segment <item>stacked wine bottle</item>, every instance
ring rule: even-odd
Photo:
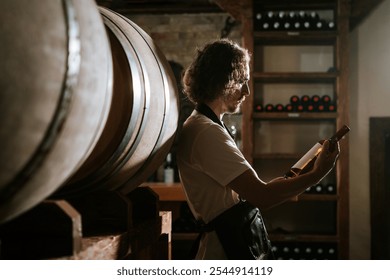
[[[308,194],[336,194],[337,190],[335,185],[331,183],[327,184],[323,184],[319,183],[319,184],[313,186],[306,189],[305,193]]]
[[[255,10],[254,15],[254,29],[262,31],[305,31],[305,30],[309,31],[320,30],[335,30],[336,26],[335,22],[332,20],[321,18],[319,14],[315,11],[273,11]]]
[[[254,112],[335,112],[337,108],[335,103],[328,94],[323,96],[315,95],[312,96],[304,95],[300,97],[296,95],[292,95],[290,99],[290,103],[285,105],[281,104],[268,104],[264,105],[260,104],[256,104],[254,108]]]
[[[337,259],[337,245],[332,243],[318,243],[290,242],[273,242],[272,250],[276,259],[283,260],[324,260],[326,259],[333,260]]]

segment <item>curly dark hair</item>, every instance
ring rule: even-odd
[[[220,39],[207,43],[202,49],[198,49],[195,57],[192,63],[186,70],[183,76],[183,84],[184,92],[191,101],[196,104],[215,100],[221,96],[226,97],[234,93],[236,84],[243,82],[246,78],[247,70],[246,66],[250,60],[250,56],[247,50],[239,46],[238,44],[227,39]]]

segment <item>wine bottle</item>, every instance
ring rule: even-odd
[[[262,29],[262,27],[264,19],[264,14],[263,16],[262,12],[258,12],[255,14],[254,27],[257,31],[258,30]]]
[[[336,194],[336,189],[334,185],[332,184],[327,184],[326,189],[326,193],[331,194]]]
[[[335,22],[333,21],[329,21],[327,24],[327,28],[331,30],[334,30],[336,26],[335,27]]]
[[[328,95],[323,95],[321,98],[321,103],[324,103],[322,104],[327,105],[331,103],[331,97]]]
[[[311,170],[318,155],[322,149],[323,139],[314,145],[301,159],[297,161],[285,175],[286,178],[290,178],[298,176],[307,172]],[[349,132],[350,128],[348,126],[344,125],[341,129],[336,132],[329,140],[330,144],[329,149],[331,150],[335,148],[335,144],[345,135]]]
[[[304,105],[300,104],[298,104],[295,109],[296,109],[297,112],[303,112],[305,109]]]
[[[294,95],[290,97],[290,102],[292,105],[296,105],[299,104],[300,100],[300,98],[296,95]]]
[[[307,95],[303,95],[303,97],[302,95],[300,99],[300,103],[303,107],[303,110],[301,111],[309,111],[309,108],[308,108],[310,104],[310,97]],[[313,111],[312,109],[311,107],[311,111]]]
[[[305,193],[312,193],[312,190],[313,186],[306,188]]]
[[[283,112],[284,110],[284,106],[281,104],[276,104],[274,108],[275,110],[275,111],[279,112]]]
[[[318,95],[313,95],[311,98],[311,99],[312,104],[316,104],[315,105],[319,103],[321,99]]]
[[[265,111],[268,112],[273,112],[274,110],[274,105],[272,104],[267,104],[265,107]]]
[[[284,108],[284,111],[289,112],[295,111],[294,110],[294,106],[293,105],[289,103],[290,104],[286,104]]]
[[[326,108],[324,104],[320,103],[317,108],[318,113],[319,112],[323,112],[326,111]]]
[[[335,104],[334,103],[330,103],[327,107],[327,111],[332,112],[336,112],[337,109]]]
[[[324,29],[326,25],[325,21],[323,20],[318,20],[315,25],[315,29],[320,30]]]
[[[301,104],[306,105],[308,105],[310,102],[310,97],[307,95],[303,95],[301,98]]]
[[[275,21],[273,24],[273,28],[274,30],[278,30],[281,29],[281,25],[279,21]]]
[[[286,19],[286,13],[283,11],[279,11],[277,17],[277,21],[279,24],[279,28],[277,29],[286,29],[285,24],[287,22]]]
[[[283,28],[286,30],[290,30],[291,28],[291,23],[289,21],[285,21],[283,24]]]
[[[300,15],[302,21],[302,25],[305,30],[311,30],[313,26],[313,18],[312,20],[311,15],[304,11],[302,11],[301,10]]]
[[[315,112],[316,110],[313,104],[309,104],[308,106],[307,104],[306,110],[309,112]]]
[[[313,257],[313,250],[311,246],[310,245],[306,245],[304,252],[305,253],[304,255],[304,259],[312,259]]]
[[[320,19],[319,15],[316,11],[312,11],[309,13],[309,17],[312,22],[316,22]]]
[[[320,194],[323,193],[323,188],[322,184],[317,184],[315,187],[315,192],[316,194]]]
[[[262,25],[262,29],[264,30],[268,30],[270,28],[270,24],[268,22],[264,22]]]
[[[256,104],[254,107],[254,111],[257,112],[263,112],[264,110],[264,108],[262,104]]]
[[[167,156],[164,168],[164,182],[169,184],[174,183],[174,170],[172,162],[172,155],[170,152]]]

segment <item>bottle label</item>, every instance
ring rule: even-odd
[[[292,166],[292,169],[296,169],[301,170],[316,156],[319,154],[322,148],[322,144],[318,143],[316,143],[303,157]]]

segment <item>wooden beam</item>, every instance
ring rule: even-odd
[[[241,22],[243,17],[248,18],[252,17],[252,5],[251,0],[244,0],[240,1],[232,0],[215,0],[214,2],[224,11],[228,13],[235,19]]]
[[[219,13],[224,12],[216,4],[207,0],[188,0],[184,1],[176,0],[167,1],[159,0],[146,0],[142,1],[136,0],[96,0],[96,2],[99,6],[103,6],[115,11],[121,14],[169,14],[192,13]]]

